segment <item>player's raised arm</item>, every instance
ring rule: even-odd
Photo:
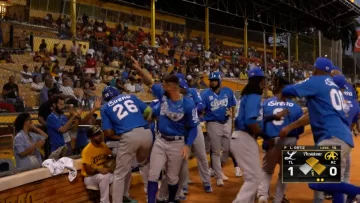
[[[133,63],[132,62],[132,67],[143,80],[144,84],[151,88],[153,85],[153,81],[150,75],[150,74],[147,73],[142,69],[137,60],[132,57],[131,58],[131,59]]]

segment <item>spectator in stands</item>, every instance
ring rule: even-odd
[[[46,77],[45,80],[44,84],[45,84],[43,88],[41,89],[40,94],[40,104],[42,104],[46,102],[47,100],[48,102],[48,90],[54,87],[54,80],[50,77]]]
[[[33,82],[31,84],[31,90],[39,92],[43,89],[44,85],[44,82],[41,82],[41,80],[39,76],[33,76]]]
[[[141,78],[139,78],[138,77],[137,82],[135,85],[135,92],[145,92],[143,83]]]
[[[34,69],[33,73],[32,71],[32,76],[35,77],[35,76],[39,76],[39,77],[42,82],[42,73],[41,75],[40,70],[38,66],[35,66]]]
[[[44,38],[43,40],[42,38],[41,43],[39,46],[39,51],[42,52],[46,52],[47,50],[47,45]]]
[[[64,79],[63,77],[62,86],[60,88],[60,92],[61,90],[66,98],[66,100],[71,99],[79,99],[75,96],[74,91],[72,87],[72,82],[70,78],[69,77],[65,77]]]
[[[83,149],[82,154],[82,168],[81,173],[84,178],[84,182],[86,186],[97,186],[100,190],[100,201],[105,203],[110,202],[109,198],[110,190],[110,185],[113,181],[113,169],[107,167],[106,164],[111,155],[111,151],[103,141],[103,134],[99,127],[93,126],[88,130],[87,135],[91,142]]]
[[[51,100],[56,97],[61,96],[62,92],[57,88],[50,88],[48,92],[48,96],[49,100],[40,105],[40,106],[38,110],[38,120],[40,124],[44,127],[46,127],[46,123],[47,117],[51,114],[52,110],[51,105]]]
[[[28,69],[30,68],[26,65],[23,65],[23,69],[20,73],[21,77],[21,83],[25,83],[24,84],[28,83],[32,83],[33,81],[32,77],[33,77],[31,72]]]
[[[62,48],[61,49],[61,56],[64,58],[68,57],[67,56],[67,51],[66,44],[63,44]]]
[[[85,87],[85,83],[88,82],[89,83],[89,87],[91,90],[95,90],[96,88],[93,82],[92,81],[91,74],[85,74],[83,83]]]
[[[72,41],[72,46],[70,50],[71,52],[75,54],[75,56],[79,55],[79,46],[77,45],[75,40]]]
[[[129,80],[125,85],[125,88],[126,92],[131,93],[135,93],[136,91],[135,85],[136,81],[137,80],[133,77],[131,76],[130,75]]]
[[[16,167],[19,169],[24,170],[41,167],[42,162],[42,158],[39,150],[45,143],[46,138],[47,139],[48,135],[43,131],[32,124],[31,118],[29,113],[20,113],[15,120],[15,129],[17,133],[14,139],[14,150],[16,163]]]
[[[91,88],[91,83],[90,85],[89,81],[85,81],[83,89],[84,95],[84,99],[88,101],[90,101],[88,100],[94,101],[96,95],[94,91]]]
[[[19,96],[19,89],[17,84],[15,84],[15,76],[10,76],[9,78],[9,82],[7,83],[3,86],[2,95],[6,101],[7,102],[13,104],[14,104],[17,102],[22,101],[22,100]]]
[[[74,85],[74,93],[77,99],[78,98],[81,102],[82,98],[84,98],[84,92],[82,87],[81,84],[80,80],[75,80]]]
[[[79,111],[74,108],[71,109],[69,119],[64,115],[65,102],[62,97],[58,96],[58,97],[53,98],[51,102],[52,113],[47,117],[46,121],[47,131],[49,136],[50,144],[50,152],[53,153],[49,156],[56,156],[57,153],[61,152],[66,149],[67,155],[71,155],[72,153],[71,143],[71,139],[69,131],[71,130],[72,126],[76,119],[78,120],[81,119],[81,111]]]

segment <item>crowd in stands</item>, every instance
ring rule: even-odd
[[[30,57],[34,65],[22,64],[15,64],[22,67],[18,81],[12,74],[3,88],[0,108],[8,112],[23,112],[28,108],[34,108],[34,106],[26,106],[18,85],[30,85],[30,90],[35,94],[39,94],[38,121],[40,126],[36,127],[32,122],[29,113],[23,113],[18,116],[15,122],[16,135],[14,141],[14,149],[17,168],[22,170],[40,166],[43,158],[58,158],[76,153],[85,145],[77,148],[76,137],[85,132],[78,126],[84,124],[95,124],[97,115],[94,113],[100,108],[101,102],[98,98],[106,85],[111,85],[127,93],[137,94],[144,100],[152,100],[151,91],[145,86],[135,72],[131,71],[130,55],[137,59],[153,78],[155,82],[161,82],[162,77],[169,74],[184,73],[189,86],[199,89],[207,88],[203,76],[215,71],[223,72],[223,77],[239,81],[247,79],[247,71],[254,66],[262,66],[263,55],[253,47],[249,48],[249,58],[243,58],[244,52],[243,48],[226,47],[214,38],[210,38],[210,51],[204,51],[204,40],[200,35],[198,38],[188,39],[181,33],[175,33],[172,37],[166,31],[156,37],[156,48],[150,48],[150,34],[145,32],[140,28],[136,30],[130,30],[127,23],[120,24],[115,28],[109,28],[104,21],[90,20],[85,14],[77,21],[77,39],[73,41],[72,46],[68,47],[60,42],[53,47],[49,48],[45,39],[40,43],[38,52],[31,52]],[[292,69],[288,70],[286,61],[282,61],[285,57],[279,52],[279,59],[273,59],[268,54],[268,76],[287,76],[290,70],[290,75],[293,80],[300,80],[305,78],[308,67],[295,61],[292,65]],[[60,16],[56,21],[51,15],[47,15],[41,23],[47,22],[45,25],[59,27],[59,38],[70,38],[70,19],[65,16]],[[0,52],[0,60],[6,63],[15,63],[9,53]],[[81,108],[90,110],[86,117],[81,117]],[[90,48],[78,41],[78,40],[90,40]],[[41,154],[37,149],[43,146],[47,149]],[[66,109],[68,114],[63,114]]]

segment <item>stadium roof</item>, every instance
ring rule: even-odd
[[[348,0],[157,0],[156,5],[156,10],[162,12],[195,20],[204,21],[205,17],[205,11],[204,7],[208,6],[210,9],[210,23],[239,28],[244,28],[244,18],[247,17],[248,21],[249,30],[254,30],[272,32],[272,26],[276,25],[278,32],[303,32],[317,30],[339,29],[352,23],[355,18],[360,16],[360,7],[352,3]],[[122,4],[129,4],[133,6],[137,6],[149,8],[151,0],[105,0]]]

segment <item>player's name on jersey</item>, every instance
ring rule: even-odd
[[[333,146],[322,147],[298,146],[296,147],[287,147],[287,149],[282,150],[282,171],[283,177],[282,181],[285,183],[295,183],[304,182],[308,183],[315,182],[341,182],[341,151],[338,146],[336,149],[332,149]]]
[[[341,146],[310,146],[300,145],[298,146],[285,146],[284,145],[283,150],[341,150]]]

